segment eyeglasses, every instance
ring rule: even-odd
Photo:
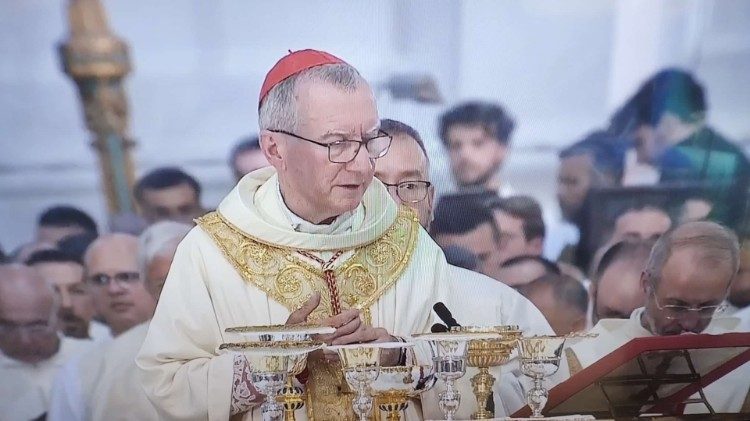
[[[428,191],[431,183],[427,181],[404,181],[396,184],[382,183],[388,188],[396,188],[396,194],[403,203],[417,203],[423,200],[427,197]]]
[[[327,148],[329,161],[333,163],[347,163],[353,161],[358,154],[362,145],[364,144],[370,159],[377,159],[382,157],[387,153],[391,143],[392,137],[386,133],[379,130],[376,136],[368,139],[358,140],[340,140],[329,143],[324,143],[306,138],[285,130],[268,129],[271,132],[283,134]]]
[[[101,273],[93,275],[87,278],[87,281],[94,286],[99,287],[103,287],[109,285],[110,281],[113,280],[117,282],[121,287],[127,287],[134,284],[140,280],[140,274],[137,272],[120,272],[112,276]]]
[[[695,307],[697,306],[667,305],[660,305],[654,289],[652,286],[652,292],[656,306],[659,310],[663,312],[665,317],[672,320],[684,318],[690,314],[696,314],[699,319],[707,319],[713,317],[715,314],[723,312],[726,308],[725,304],[714,305]]]

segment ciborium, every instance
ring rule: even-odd
[[[398,350],[400,355],[411,357],[398,362],[404,365],[384,366],[381,361],[380,371],[378,377],[371,385],[371,389],[376,399],[377,409],[387,413],[387,420],[392,421],[399,420],[401,411],[405,411],[409,405],[409,400],[432,388],[437,380],[433,365],[419,365],[411,348],[415,344],[407,343],[401,343],[402,347]]]
[[[517,341],[523,334],[515,324],[506,326],[484,327],[463,326],[450,328],[452,332],[467,333],[488,333],[499,335],[488,339],[473,339],[469,341],[467,360],[467,366],[478,368],[479,372],[470,379],[477,404],[477,411],[472,415],[472,419],[494,419],[494,413],[487,409],[487,403],[492,393],[492,389],[496,379],[489,371],[490,367],[496,367],[507,363],[516,346]]]
[[[233,334],[239,334],[246,336],[255,341],[272,343],[280,341],[296,341],[300,342],[311,341],[314,335],[334,333],[335,328],[309,323],[300,323],[302,324],[284,325],[246,326],[227,328],[225,332]],[[277,394],[277,399],[283,407],[285,421],[295,421],[295,411],[304,407],[305,395],[302,389],[294,384],[294,378],[305,370],[307,362],[307,353],[290,357],[288,373],[285,384]]]
[[[455,385],[455,381],[464,376],[466,371],[466,363],[469,345],[469,341],[476,340],[498,338],[498,333],[472,332],[443,332],[439,333],[429,333],[412,335],[415,340],[425,341],[429,343],[436,374],[445,383],[445,390],[438,394],[440,408],[444,415],[446,420],[453,420],[453,416],[459,408],[461,396]]]

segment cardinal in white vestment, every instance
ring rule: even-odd
[[[243,356],[217,351],[220,343],[242,340],[224,332],[232,326],[277,324],[305,319],[338,328],[325,341],[335,344],[396,340],[418,332],[427,332],[437,319],[430,310],[437,301],[446,302],[450,291],[448,266],[442,253],[419,224],[419,219],[410,208],[398,208],[383,185],[372,178],[377,160],[386,154],[392,138],[381,130],[372,90],[354,68],[328,53],[311,50],[293,52],[278,62],[267,76],[260,94],[259,116],[261,147],[272,168],[258,170],[244,177],[215,211],[199,219],[198,224],[180,245],[138,360],[145,392],[164,418],[225,420],[231,416],[257,420],[259,396],[248,380],[249,367]],[[339,366],[311,356],[304,386],[308,399],[305,408],[296,412],[297,419],[337,420],[351,417],[351,397],[345,394]],[[416,403],[407,410],[407,419],[420,419]],[[416,355],[421,363],[430,363],[428,355]]]
[[[646,295],[645,306],[634,311],[628,319],[601,319],[590,332],[600,335],[594,339],[585,339],[568,347],[566,353],[571,372],[575,373],[588,366],[635,338],[659,335],[698,334],[719,334],[738,331],[740,322],[738,318],[722,316],[721,312],[730,284],[737,273],[739,249],[736,238],[728,229],[711,222],[690,222],[677,227],[661,237],[654,247],[641,278],[641,283]],[[750,384],[750,364],[745,364],[704,389],[707,399],[715,411],[721,413],[736,413],[745,406]],[[685,413],[707,413],[707,408],[701,404],[687,404]]]

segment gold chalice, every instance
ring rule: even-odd
[[[409,399],[417,396],[433,387],[437,380],[433,365],[408,365],[406,366],[380,367],[379,377],[370,385],[377,399],[379,410],[388,412],[387,421],[399,421],[401,412],[409,406]]]
[[[487,402],[492,394],[492,388],[496,379],[489,373],[489,368],[506,364],[516,346],[517,340],[523,335],[518,326],[510,325],[507,326],[481,327],[465,326],[461,327],[453,327],[450,331],[468,333],[494,333],[499,336],[488,339],[473,339],[469,341],[467,360],[467,366],[479,368],[479,373],[472,377],[471,382],[478,409],[472,416],[472,419],[494,419],[494,413],[487,409]]]
[[[233,334],[240,334],[251,338],[256,341],[270,343],[275,343],[279,341],[294,341],[303,342],[312,340],[313,335],[334,333],[335,328],[309,323],[300,323],[302,324],[284,325],[252,326],[246,326],[227,328],[225,332]],[[294,377],[300,374],[305,370],[307,361],[307,353],[290,356],[288,374],[284,385],[277,394],[277,399],[283,407],[285,421],[295,421],[295,411],[304,407],[305,399],[304,391],[299,387],[294,385]]]

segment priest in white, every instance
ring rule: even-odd
[[[23,265],[0,265],[0,418],[4,420],[20,420],[27,421],[46,414],[54,375],[57,370],[69,359],[79,354],[92,345],[93,341],[72,339],[61,336],[57,330],[57,304],[52,286],[45,281],[35,270]]]
[[[632,313],[629,319],[601,319],[590,332],[600,335],[595,339],[586,339],[570,346],[566,353],[571,372],[575,373],[588,366],[635,338],[662,335],[674,335],[695,333],[718,334],[739,331],[739,319],[720,315],[730,285],[737,272],[739,249],[735,235],[726,228],[711,222],[690,222],[677,227],[660,238],[653,249],[641,278],[641,283],[646,295],[645,305]],[[745,364],[704,389],[707,399],[715,411],[721,413],[736,413],[745,406],[750,384],[750,364]],[[688,404],[684,413],[697,413],[708,412],[703,404]]]
[[[245,176],[215,211],[203,217],[180,245],[147,336],[137,360],[146,393],[164,418],[225,420],[230,417],[258,419],[258,394],[249,382],[245,357],[217,351],[220,344],[240,339],[224,332],[227,327],[285,323],[292,312],[309,303],[309,320],[336,327],[336,332],[323,339],[334,344],[395,340],[419,332],[427,332],[437,319],[430,310],[435,302],[446,301],[450,293],[448,266],[442,253],[423,230],[415,213],[407,208],[399,209],[381,183],[372,179],[377,159],[386,154],[392,138],[381,130],[372,90],[354,68],[327,53],[307,49],[285,56],[270,71],[261,89],[259,117],[261,146],[272,168],[262,169]],[[303,420],[309,411],[316,420],[339,420],[351,415],[351,398],[340,392],[342,377],[338,366],[313,357],[308,362],[307,407],[296,412],[297,420]],[[411,405],[406,418],[419,420],[418,405]]]

